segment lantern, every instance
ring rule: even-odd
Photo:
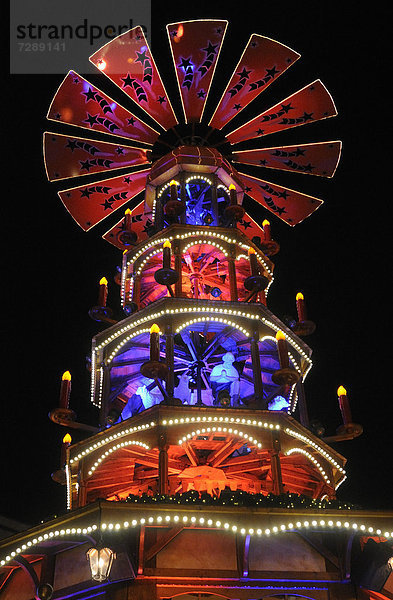
[[[86,554],[88,560],[89,560],[92,578],[93,580],[101,582],[108,580],[113,562],[116,557],[114,551],[107,547],[103,547],[100,543],[97,546],[89,549]]]

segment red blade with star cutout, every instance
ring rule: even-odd
[[[106,172],[122,168],[142,165],[149,163],[146,150],[122,145],[56,134],[49,132],[44,132],[44,157],[47,175],[50,181],[66,179],[101,172]]]
[[[262,137],[279,131],[283,131],[288,129],[332,117],[337,115],[336,108],[330,94],[320,80],[316,80],[266,111],[260,114],[245,124],[228,134],[227,138],[231,144]]]
[[[110,79],[151,117],[165,129],[169,129],[177,124],[177,120],[141,27],[137,26],[110,41],[89,57],[90,62]]]
[[[74,70],[69,72],[59,87],[53,99],[47,115],[47,119],[67,124],[116,136],[151,145],[157,140],[159,133],[128,111],[106,94],[79,75]]]
[[[82,229],[86,231],[90,229],[145,189],[146,185],[146,178],[150,170],[148,169],[76,187],[58,192],[59,196],[67,210]]]
[[[333,177],[340,159],[342,143],[339,141],[331,141],[312,144],[306,144],[293,146],[279,147],[240,151],[231,153],[233,161],[238,163],[256,165],[279,170],[285,170],[298,173],[315,175],[325,177]]]
[[[283,44],[266,37],[254,33],[250,38],[241,57],[214,113],[209,125],[217,129],[223,128],[229,121],[246,107],[262,92],[300,58],[299,54]]]
[[[227,21],[209,20],[197,20],[166,25],[180,94],[186,123],[200,121],[203,113],[223,40],[228,23]]]
[[[239,173],[245,187],[245,193],[289,225],[293,226],[301,222],[319,207],[323,201],[321,200],[258,178],[247,175],[243,173]]]

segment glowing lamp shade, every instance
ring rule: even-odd
[[[89,561],[91,571],[92,579],[100,582],[107,581],[109,577],[113,561],[116,557],[116,554],[110,548],[98,546],[89,549],[86,554],[87,558]]]

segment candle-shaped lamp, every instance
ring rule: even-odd
[[[130,209],[126,209],[125,213],[124,222],[124,226],[125,230],[129,231],[131,229],[132,221],[131,211]]]
[[[248,254],[249,258],[251,273],[252,276],[256,276],[259,275],[258,264],[258,262],[255,253],[255,251],[251,246],[248,250]]]
[[[230,184],[228,190],[229,188],[230,198],[230,204],[233,205],[237,204],[237,199],[236,188],[234,184]]]
[[[285,369],[289,368],[289,360],[287,344],[286,340],[285,335],[280,329],[276,334],[277,347],[279,359],[280,367],[281,369]]]
[[[169,240],[166,240],[163,245],[163,268],[168,269],[171,267],[171,244]]]
[[[269,221],[265,219],[262,224],[263,228],[264,236],[264,241],[271,241],[271,232],[270,223]]]
[[[160,357],[160,330],[157,324],[153,324],[150,329],[150,361],[158,362]]]
[[[341,384],[337,391],[338,398],[340,410],[341,412],[344,425],[352,423],[352,417],[346,390]]]
[[[178,196],[177,191],[178,182],[174,180],[171,180],[170,183],[170,198],[173,202],[173,200],[177,201],[178,200]]]
[[[104,277],[102,277],[99,282],[99,294],[98,305],[101,307],[106,307],[107,295],[108,294],[107,289],[107,279]]]
[[[306,311],[303,294],[300,291],[296,296],[296,304],[297,308],[298,320],[300,322],[306,321]]]
[[[71,375],[69,371],[63,373],[61,382],[60,393],[60,399],[59,404],[60,408],[69,409],[69,401],[71,389]]]
[[[69,433],[67,433],[63,438],[62,442],[61,453],[61,467],[63,467],[66,462],[66,454],[67,448],[71,445],[72,439]]]

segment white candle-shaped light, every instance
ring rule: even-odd
[[[60,393],[60,397],[59,404],[60,408],[64,408],[69,409],[69,401],[71,389],[71,375],[69,371],[63,373],[61,382]]]
[[[262,224],[263,228],[264,236],[264,241],[271,241],[271,232],[270,223],[268,220],[264,220]]]
[[[171,267],[171,243],[167,240],[166,240],[163,245],[163,268],[167,269]]]
[[[107,279],[103,276],[99,282],[99,294],[98,305],[102,307],[106,307],[107,295]]]
[[[255,253],[255,251],[251,246],[248,250],[248,254],[249,258],[251,273],[252,276],[255,276],[259,274],[258,266],[258,262]]]
[[[287,344],[286,340],[285,335],[280,329],[276,334],[277,347],[279,359],[280,369],[289,368],[289,360]]]
[[[340,410],[341,412],[344,425],[348,424],[352,422],[352,417],[348,399],[346,390],[341,384],[337,391],[338,398]]]
[[[178,196],[177,191],[178,182],[174,180],[171,180],[170,183],[170,198],[173,202],[173,200],[178,200]]]
[[[233,205],[237,204],[237,199],[236,188],[234,184],[230,184],[228,190],[229,188],[230,198],[230,204]]]
[[[61,453],[61,467],[63,467],[66,462],[66,453],[69,446],[71,445],[72,439],[69,433],[67,433],[63,438],[62,442]]]
[[[150,329],[150,361],[155,361],[155,362],[159,361],[160,355],[160,330],[157,324],[153,324]]]
[[[306,310],[305,306],[304,297],[303,295],[300,291],[296,296],[296,304],[297,308],[298,320],[300,322],[306,321]]]

